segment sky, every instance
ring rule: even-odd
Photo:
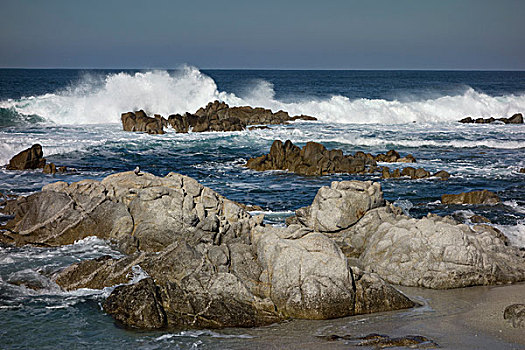
[[[177,68],[186,63],[200,68],[283,69],[442,69],[525,70],[525,0],[321,0],[240,1],[168,0],[94,0],[86,1],[64,0],[0,0],[0,68]]]

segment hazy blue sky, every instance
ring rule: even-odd
[[[182,1],[154,0],[102,1],[48,0],[0,0],[0,67],[174,68],[186,63],[203,68],[284,68],[399,69],[525,69],[525,0],[334,0],[312,1],[308,0],[214,1],[190,0]]]

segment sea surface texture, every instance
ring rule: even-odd
[[[99,179],[116,172],[132,170],[138,165],[143,171],[163,176],[172,171],[188,175],[230,199],[262,207],[268,223],[281,225],[296,209],[310,204],[319,188],[335,180],[351,179],[381,181],[385,198],[416,218],[430,213],[453,216],[466,224],[474,213],[485,216],[510,239],[511,244],[525,248],[525,174],[518,171],[525,166],[525,125],[483,124],[461,124],[456,121],[465,117],[509,117],[516,113],[525,113],[525,72],[425,71],[297,71],[201,70],[189,66],[172,71],[72,70],[20,70],[0,69],[0,165],[6,164],[12,156],[35,143],[41,143],[47,161],[76,170],[74,174],[45,175],[40,170],[21,172],[0,168],[0,192],[11,195],[28,195],[55,181],[71,182],[86,179]],[[118,256],[103,240],[87,238],[72,245],[54,249],[0,247],[0,348],[15,349],[95,348],[99,349],[136,348],[152,349],[243,348],[267,345],[271,347],[292,336],[312,335],[332,326],[356,321],[299,321],[255,329],[232,329],[209,331],[134,332],[120,328],[101,309],[101,302],[112,290],[85,290],[62,292],[46,279],[49,287],[37,292],[8,282],[22,275],[38,279],[74,262],[107,254]],[[394,149],[402,155],[412,154],[417,160],[416,166],[434,172],[444,169],[452,175],[448,182],[433,178],[417,180],[399,179],[382,180],[379,173],[366,175],[301,176],[281,171],[257,172],[244,167],[247,159],[267,153],[275,139],[290,140],[301,147],[311,140],[350,153],[358,151],[381,153]],[[150,114],[192,113],[213,100],[221,100],[232,106],[250,105],[317,117],[317,122],[300,122],[251,131],[176,134],[170,127],[164,135],[123,132],[120,113],[141,109]],[[483,189],[494,191],[502,198],[502,204],[482,206],[441,205],[441,195]],[[424,308],[395,317],[413,318],[433,312]],[[393,168],[407,166],[402,164],[380,164]],[[367,322],[376,322],[372,315]]]

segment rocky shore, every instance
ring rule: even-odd
[[[44,187],[41,192],[19,198],[10,206],[13,217],[0,232],[0,243],[14,245],[60,246],[93,235],[106,240],[126,255],[118,260],[107,256],[74,264],[56,274],[52,279],[64,289],[116,287],[104,303],[104,310],[125,326],[142,329],[248,327],[264,325],[292,318],[305,319],[326,319],[413,307],[415,303],[389,284],[440,289],[512,283],[525,280],[525,253],[510,245],[497,229],[484,224],[471,226],[458,223],[451,218],[432,215],[419,219],[409,217],[384,200],[380,184],[369,181],[340,181],[320,188],[311,205],[297,210],[286,228],[263,224],[263,215],[252,216],[239,205],[188,177],[173,172],[161,178],[147,173],[125,172],[109,176],[101,181],[85,180],[74,183],[57,182]],[[130,284],[130,277],[143,276]]]
[[[148,117],[144,111],[123,113],[121,118],[124,131],[135,131],[146,132],[150,134],[164,134],[164,127],[170,126],[178,133],[199,132],[224,131],[239,131],[246,130],[248,126],[253,125],[286,124],[292,121],[301,120],[308,120],[312,121],[317,119],[313,117],[303,115],[291,117],[288,113],[283,111],[273,112],[271,110],[262,108],[254,108],[249,106],[235,107],[231,107],[224,102],[214,101],[196,111],[195,113],[175,114],[171,115],[166,119],[159,115],[152,117]],[[247,129],[253,130],[254,126]]]
[[[105,257],[72,265],[55,276],[56,283],[66,290],[82,288],[99,288],[119,285],[105,302],[104,309],[125,326],[140,328],[188,327],[193,328],[248,327],[267,324],[290,318],[323,319],[411,307],[415,304],[375,274],[350,266],[338,246],[324,234],[298,227],[282,228],[262,224],[262,216],[253,217],[236,204],[190,178],[173,173],[161,178],[146,173],[139,175],[129,172],[112,175],[100,182],[87,180],[69,184],[58,182],[44,187],[41,192],[17,200],[13,219],[8,222],[0,239],[4,244],[50,246],[59,246],[92,235],[108,240],[128,255],[120,259]],[[126,284],[134,268],[143,271],[145,278],[135,284]],[[141,307],[136,308],[139,299]]]

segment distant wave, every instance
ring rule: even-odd
[[[490,96],[476,91],[468,87],[461,95],[404,101],[377,99],[350,99],[344,96],[336,95],[324,99],[313,98],[292,102],[284,102],[276,99],[273,85],[266,81],[259,81],[243,96],[237,96],[232,93],[219,91],[214,80],[193,67],[187,66],[175,72],[159,71],[142,72],[133,74],[125,73],[109,74],[103,77],[86,76],[81,82],[64,90],[39,96],[34,96],[0,102],[0,107],[4,111],[12,111],[8,116],[0,115],[0,126],[4,126],[21,123],[26,116],[40,117],[57,124],[76,124],[119,123],[121,112],[142,109],[149,113],[158,113],[165,116],[174,113],[193,112],[210,102],[218,99],[233,106],[248,105],[288,111],[292,115],[306,114],[317,117],[321,122],[334,123],[352,123],[363,124],[367,123],[398,124],[414,122],[426,123],[450,121],[455,121],[466,116],[481,117],[490,117],[509,116],[515,113],[525,111],[525,95]]]

